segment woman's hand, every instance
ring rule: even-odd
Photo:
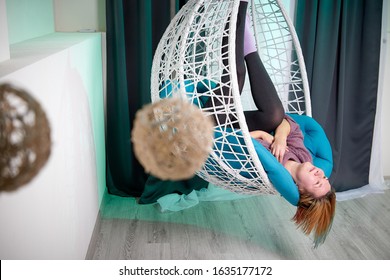
[[[286,139],[281,137],[274,137],[274,141],[272,143],[270,147],[271,148],[271,152],[276,158],[281,164],[283,160],[285,154],[288,149]]]
[[[291,129],[290,125],[286,119],[283,119],[283,120],[280,125],[276,128],[275,133],[274,141],[271,145],[271,152],[277,159],[281,164],[282,162],[285,154],[288,150],[287,143],[287,137],[289,134]]]

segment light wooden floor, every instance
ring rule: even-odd
[[[373,194],[357,199],[338,202],[333,227],[325,243],[317,249],[313,249],[311,239],[303,235],[290,220],[296,209],[277,196],[263,196],[231,201],[203,202],[192,208],[179,212],[161,213],[155,205],[139,205],[134,198],[124,198],[116,196],[106,195],[102,204],[100,215],[85,259],[139,259],[143,260],[160,259],[294,259],[390,259],[390,189],[381,194]]]

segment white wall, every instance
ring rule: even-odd
[[[95,31],[102,32],[102,52],[103,66],[104,98],[104,106],[106,102],[106,33],[105,35],[106,27],[106,17],[105,0],[51,0],[54,2],[55,30],[58,32],[79,32],[77,31],[91,32]]]
[[[0,83],[7,82],[26,90],[39,101],[46,112],[51,126],[52,150],[49,160],[33,181],[13,192],[0,192],[0,259],[84,259],[89,245],[99,208],[96,140],[94,138],[95,129],[91,105],[91,95],[95,100],[93,110],[103,116],[101,46],[100,34],[77,34],[53,34],[44,39],[35,40],[13,45],[10,51],[28,50],[29,56],[39,53],[38,60],[6,75],[0,77]],[[58,47],[59,51],[44,58],[40,57],[43,46],[50,49]],[[7,67],[12,63],[12,59],[0,65],[0,67]],[[89,81],[94,81],[94,92],[90,92]],[[105,138],[102,129],[99,136]],[[105,181],[104,170],[102,176],[101,180]],[[27,62],[33,59],[26,57]]]
[[[8,31],[8,27],[6,9],[6,1],[4,0],[0,0],[0,62],[7,60],[10,58],[9,46]]]
[[[55,23],[56,31],[73,32],[78,31],[84,29],[90,29],[103,32],[105,31],[105,0],[54,0]]]
[[[104,130],[103,77],[102,52],[102,33],[87,34],[83,33],[54,33],[54,19],[53,0],[0,0],[0,37],[8,31],[9,45],[0,38],[1,53],[6,48],[10,53],[9,59],[0,62],[0,83],[7,82],[26,90],[41,103],[49,119],[52,131],[52,151],[49,160],[37,176],[29,183],[14,192],[0,192],[0,259],[84,259],[89,245],[105,187],[105,153]],[[94,18],[94,12],[85,10],[86,15],[90,14]],[[103,0],[93,0],[97,3]],[[3,19],[8,23],[3,25]]]
[[[54,26],[53,4],[53,0],[6,0],[6,5],[9,35],[9,40],[10,44],[21,42],[25,40],[49,34],[55,31]]]
[[[383,172],[383,176],[390,177],[390,114],[390,79],[389,81],[390,73],[390,4],[388,0],[384,0],[384,14],[387,13],[387,23],[386,33],[385,43],[384,45],[386,49],[385,54],[385,62],[383,80],[383,85],[382,108],[382,150]]]

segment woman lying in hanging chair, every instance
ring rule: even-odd
[[[247,67],[253,98],[258,110],[244,112],[250,134],[271,152],[277,159],[289,172],[297,185],[300,195],[299,202],[293,220],[296,224],[307,235],[314,231],[314,241],[315,247],[323,243],[331,227],[335,211],[336,198],[335,193],[323,171],[319,168],[313,165],[311,155],[304,145],[303,136],[298,124],[286,114],[272,82],[258,54],[254,37],[247,22],[249,19],[246,15],[247,1],[241,0],[237,17],[236,44],[236,59],[237,75],[240,92],[243,88]],[[205,107],[218,106],[222,99],[214,98],[208,102]],[[227,39],[224,38],[222,54],[227,54]],[[226,116],[218,115],[217,123],[223,123]],[[223,96],[224,88],[214,93],[218,96]],[[227,83],[228,75],[223,75],[222,82]],[[227,65],[227,55],[223,63]]]

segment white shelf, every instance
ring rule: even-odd
[[[54,54],[64,50],[72,46],[100,35],[100,33],[74,33],[56,32],[50,34],[10,45],[10,59],[0,63],[0,78],[5,76]]]

